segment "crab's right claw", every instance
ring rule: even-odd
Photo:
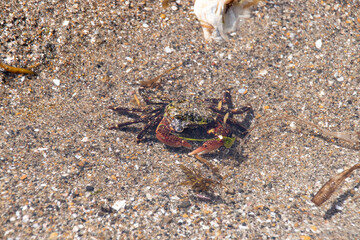
[[[212,139],[214,140],[209,140],[207,141],[201,146],[193,151],[189,153],[189,155],[193,155],[197,154],[199,155],[203,154],[208,153],[217,149],[224,145],[224,141],[221,139]]]
[[[163,118],[156,130],[156,136],[158,140],[169,146],[174,147],[182,147],[191,148],[191,146],[187,141],[182,139],[175,135],[171,134],[171,130],[172,131],[169,125],[169,123],[167,119]]]

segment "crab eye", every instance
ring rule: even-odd
[[[195,115],[195,117],[194,118],[196,122],[201,122],[202,121],[202,117],[199,115]]]
[[[175,126],[175,128],[174,128],[176,132],[181,132],[185,129],[183,127],[178,125],[179,126]]]
[[[171,123],[170,126],[177,132],[181,132],[183,131],[186,124],[184,124],[186,123],[180,120],[181,119],[174,118]]]

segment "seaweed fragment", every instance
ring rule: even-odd
[[[19,74],[26,74],[35,75],[36,73],[28,69],[24,68],[13,67],[9,65],[3,64],[5,63],[0,62],[0,68],[1,68],[5,71],[10,73]]]
[[[314,199],[310,200],[318,206],[322,205],[325,201],[327,201],[339,186],[343,183],[345,179],[351,175],[353,171],[360,168],[360,163],[358,163],[350,168],[338,174],[332,178],[325,184],[323,186],[317,193],[313,198]]]
[[[191,186],[192,189],[196,191],[208,192],[208,191],[213,189],[214,187],[218,185],[223,185],[219,182],[209,178],[203,177],[200,170],[198,169],[192,169],[187,167],[183,165],[180,165],[180,167],[185,174],[187,178],[187,180],[180,183],[180,185],[186,185]]]

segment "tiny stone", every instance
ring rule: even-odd
[[[103,216],[104,214],[101,213],[103,212],[110,213],[112,212],[112,208],[106,205],[102,205],[104,206],[101,206],[101,210],[102,212],[98,213]]]
[[[343,210],[343,207],[339,205],[335,205],[336,210],[340,211]]]
[[[246,89],[242,88],[237,91],[241,94],[244,94],[246,91]]]
[[[235,193],[235,189],[232,187],[228,187],[226,193],[231,194],[229,195],[234,195]]]
[[[339,173],[343,172],[345,170],[342,168],[338,169],[337,168],[336,172]]]
[[[344,81],[344,77],[343,76],[339,76],[337,79],[337,81],[341,82]]]
[[[92,186],[86,186],[86,191],[94,191],[94,187]]]
[[[25,215],[25,217],[24,215],[22,219],[24,223],[27,223],[29,220],[29,215]]]
[[[146,197],[148,200],[152,200],[153,198],[153,197],[150,193],[146,193]]]
[[[179,205],[179,208],[189,208],[191,205],[190,201],[186,200],[185,201],[181,201]]]
[[[167,53],[171,53],[175,50],[169,47],[165,47],[165,52]]]
[[[263,76],[267,74],[269,72],[265,69],[262,70],[261,69],[258,75]]]
[[[163,224],[168,224],[172,222],[174,220],[169,216],[164,216],[162,220]]]
[[[48,239],[51,240],[56,240],[58,237],[58,233],[56,232],[52,232],[49,237]]]
[[[133,58],[129,57],[125,57],[125,59],[129,62],[133,62],[135,60]]]

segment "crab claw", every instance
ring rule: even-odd
[[[189,153],[189,155],[193,155],[197,154],[199,155],[207,153],[215,150],[224,145],[224,141],[223,139],[219,137],[219,138],[206,141],[202,146]]]
[[[169,126],[168,119],[167,121],[164,117],[156,129],[156,136],[158,140],[169,146],[174,147],[182,147],[191,148],[191,146],[187,141],[182,139],[177,136],[172,134],[171,132],[172,132],[171,128]]]

